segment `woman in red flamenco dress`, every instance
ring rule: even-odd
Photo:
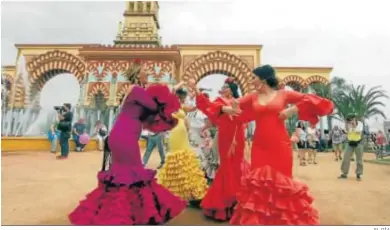
[[[218,113],[216,109],[220,110],[220,106],[226,106],[231,105],[231,102],[239,97],[238,90],[238,85],[229,77],[220,92],[221,96],[216,99],[211,103],[205,95],[200,93],[195,87],[192,81],[190,87],[197,93],[196,100],[197,108],[204,113],[217,128],[219,155],[220,164],[216,172],[215,177],[211,186],[200,204],[205,216],[211,219],[219,221],[227,221],[232,217],[233,211],[236,204],[236,194],[239,187],[242,175],[241,167],[243,162],[245,142],[244,133],[244,129],[242,124],[232,124],[233,117],[227,114]]]
[[[326,99],[310,94],[303,94],[295,91],[277,90],[278,81],[275,75],[275,71],[270,65],[254,68],[253,84],[258,91],[233,102],[232,106],[224,106],[220,108],[222,112],[234,116],[237,123],[245,123],[255,119],[256,125],[251,153],[251,171],[244,175],[243,183],[237,194],[238,203],[229,224],[236,225],[319,225],[318,211],[312,205],[313,199],[308,193],[308,186],[300,182],[293,180],[292,175],[293,158],[291,141],[285,126],[285,119],[298,112],[299,119],[308,121],[313,124],[317,123],[320,117],[329,114],[333,111],[333,103]]]
[[[182,200],[157,183],[155,179],[155,171],[143,168],[138,142],[142,127],[155,133],[169,130],[176,126],[177,120],[170,115],[180,109],[180,104],[176,96],[171,93],[167,86],[155,85],[144,89],[137,86],[132,86],[130,92],[124,100],[123,105],[108,139],[109,148],[112,154],[112,164],[108,171],[104,171],[105,167],[98,174],[98,187],[91,192],[87,196],[69,216],[71,223],[75,225],[153,225],[162,224],[181,213],[186,206],[186,202]]]

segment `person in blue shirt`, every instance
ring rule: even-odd
[[[73,141],[75,142],[76,148],[76,152],[79,152],[84,150],[85,145],[80,143],[79,140],[80,135],[84,134],[86,131],[86,126],[82,117],[79,121],[74,124],[72,132]]]
[[[143,157],[143,165],[146,166],[152,153],[155,148],[157,147],[159,155],[160,155],[160,165],[157,167],[160,168],[164,165],[165,161],[165,155],[163,139],[163,133],[154,133],[150,131],[144,130],[144,132],[147,136],[147,143],[145,153]]]
[[[51,125],[49,132],[48,130],[48,138],[51,144],[50,151],[52,153],[56,153],[57,147],[57,141],[60,135],[60,131],[57,128],[59,122],[57,121]]]

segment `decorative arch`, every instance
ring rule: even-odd
[[[297,75],[290,75],[286,77],[282,79],[283,80],[279,83],[284,86],[285,86],[289,84],[290,83],[294,83],[299,84],[300,87],[304,87],[305,83],[305,80],[301,77]]]
[[[306,83],[304,79],[301,77],[297,75],[290,75],[286,77],[285,77],[281,80],[279,84],[279,88],[286,88],[284,87],[289,86],[293,89],[298,91],[303,88],[304,88]]]
[[[45,83],[53,77],[53,75],[49,73],[50,77],[46,77],[47,73],[57,72],[62,73],[72,73],[77,79],[81,85],[85,76],[85,72],[86,68],[85,64],[82,60],[75,56],[71,54],[64,51],[55,50],[53,51],[49,51],[43,54],[33,57],[31,61],[28,62],[27,67],[27,71],[29,72],[29,76],[30,84],[36,87],[35,91],[41,90]],[[19,103],[25,104],[30,102],[31,92],[31,87],[28,89],[24,89],[24,84],[21,82],[17,84],[15,92],[15,100]]]
[[[43,75],[42,75],[40,79],[34,83],[35,89],[37,91],[41,91],[46,83],[50,80],[56,76],[60,74],[67,73],[68,73],[68,71],[59,69],[54,69],[56,70],[50,70]],[[31,93],[31,88],[30,91]]]
[[[329,83],[328,79],[322,76],[318,75],[312,75],[314,76],[310,76],[307,80],[306,78],[306,84],[307,86],[314,83],[328,84]]]
[[[100,90],[103,94],[105,99],[108,100],[109,98],[109,91],[110,93],[109,87],[108,85],[101,82],[94,82],[96,83],[91,83],[88,88],[88,91],[87,98],[89,102],[97,95]]]
[[[78,80],[80,84],[81,84],[85,76],[85,72],[86,68],[85,64],[82,60],[75,56],[71,54],[64,51],[55,50],[53,51],[49,51],[43,54],[39,55],[35,57],[28,63],[27,68],[30,74],[30,82],[33,83],[41,80],[41,75],[51,70],[64,70],[73,74]]]
[[[14,89],[15,91],[14,95],[15,97],[16,98],[12,99],[13,102],[15,107],[18,108],[23,107],[25,103],[26,99],[26,90],[24,86],[23,81],[22,79],[18,79],[18,81],[14,84],[16,84]],[[11,103],[12,105],[12,102]]]
[[[125,95],[130,91],[131,83],[123,83],[120,85],[118,85],[118,88],[116,94],[116,103],[118,103],[120,98],[123,96],[121,95]]]
[[[294,90],[294,91],[298,91],[301,92],[305,87],[300,84],[296,82],[288,82],[285,86],[284,84],[284,88],[287,86]]]
[[[249,82],[252,74],[251,69],[247,64],[247,63],[235,55],[227,52],[221,51],[214,51],[200,56],[193,60],[184,71],[184,73],[182,76],[183,81],[187,81],[193,78],[197,82],[207,75],[219,73],[227,75],[235,78],[243,93],[245,94],[250,92],[250,86]]]

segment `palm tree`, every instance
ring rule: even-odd
[[[365,85],[361,85],[355,86],[351,85],[351,90],[346,92],[342,92],[334,99],[335,105],[337,109],[336,114],[338,118],[344,120],[349,113],[355,113],[363,122],[368,119],[374,116],[380,116],[386,118],[385,114],[383,110],[385,106],[384,99],[389,99],[387,92],[383,90],[381,86],[377,86],[370,88],[367,91]]]
[[[350,91],[351,87],[351,85],[347,83],[345,79],[340,77],[333,77],[331,80],[330,84],[331,86],[332,96],[336,96],[340,94],[341,92]]]
[[[333,77],[329,83],[327,84],[315,83],[310,85],[311,88],[317,95],[330,100],[334,102],[335,104],[336,109],[338,107],[337,106],[335,102],[335,98],[338,98],[342,93],[349,92],[351,88],[351,86],[347,83],[345,79],[340,77]],[[327,121],[328,129],[331,129],[332,125],[332,123],[333,115],[328,115],[327,117]]]
[[[341,94],[334,98],[333,99],[334,104],[335,108],[334,115],[333,113],[333,118],[334,118],[341,121],[345,121],[347,116],[354,111],[354,108],[352,106],[351,98],[349,95],[349,93],[341,93]]]

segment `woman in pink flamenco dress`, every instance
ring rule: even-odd
[[[329,114],[333,111],[333,103],[326,99],[310,94],[303,94],[295,91],[277,90],[278,83],[273,67],[266,65],[253,70],[254,75],[253,84],[258,91],[233,102],[232,106],[221,106],[221,111],[235,117],[235,122],[244,123],[255,119],[256,125],[251,152],[251,171],[244,175],[243,183],[237,194],[237,205],[230,224],[235,225],[319,225],[318,211],[312,205],[313,199],[309,194],[307,185],[294,180],[292,174],[293,158],[291,141],[285,126],[285,120],[297,112],[300,120],[306,120],[313,124],[317,123],[320,117]]]
[[[172,129],[177,124],[177,120],[170,115],[180,108],[180,104],[176,96],[172,94],[166,86],[156,85],[145,89],[133,85],[124,102],[108,140],[109,147],[112,153],[112,164],[108,171],[103,170],[98,173],[98,187],[88,194],[85,200],[81,201],[79,205],[68,217],[73,225],[154,225],[163,224],[183,211],[187,204],[178,197],[174,195],[160,185],[156,183],[154,170],[145,169],[142,164],[140,151],[138,142],[142,128],[155,132],[162,132]]]

